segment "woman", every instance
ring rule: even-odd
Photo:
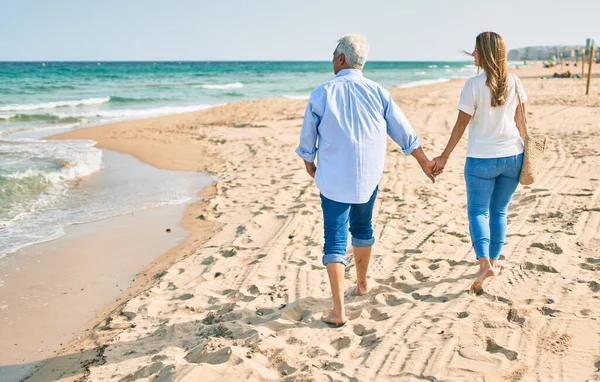
[[[498,273],[498,260],[506,237],[507,213],[508,206],[518,185],[523,159],[524,144],[523,139],[525,135],[522,129],[521,117],[516,124],[519,103],[518,90],[523,108],[527,97],[520,80],[516,76],[508,74],[506,47],[501,37],[493,32],[484,32],[477,36],[473,56],[477,67],[483,69],[483,73],[469,79],[463,88],[458,107],[459,113],[449,141],[443,153],[435,159],[436,163],[435,172],[443,170],[451,154],[462,137],[467,125],[469,126],[469,137],[466,162],[464,170],[467,192],[467,204],[470,236],[480,267],[477,277],[470,290],[481,294],[486,279]]]

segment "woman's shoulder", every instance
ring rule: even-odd
[[[509,76],[509,81],[515,81],[520,83],[521,81],[521,79],[515,74],[511,72],[509,72],[508,78]]]
[[[483,73],[478,74],[467,79],[465,86],[472,86],[476,87],[478,86],[485,85],[485,84],[487,77],[484,71]]]
[[[485,83],[486,79],[487,81],[487,76],[485,72],[483,70],[482,72],[468,79],[468,82],[475,83]]]

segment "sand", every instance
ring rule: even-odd
[[[600,171],[600,86],[595,79],[591,96],[585,98],[583,80],[540,80],[539,74],[551,75],[554,69],[518,69],[530,98],[528,108],[531,132],[549,136],[549,147],[538,183],[518,189],[510,209],[507,243],[502,258],[503,274],[490,281],[481,297],[466,293],[477,269],[468,236],[463,175],[466,138],[462,141],[436,185],[429,182],[412,158],[406,158],[391,142],[374,216],[376,244],[369,272],[370,293],[361,297],[353,296],[354,266],[347,266],[347,311],[351,320],[341,329],[327,328],[319,319],[330,307],[329,284],[320,260],[323,237],[318,191],[295,152],[305,101],[271,100],[243,102],[194,113],[95,127],[60,135],[55,139],[94,138],[99,146],[131,154],[157,167],[180,170],[208,171],[220,177],[202,210],[203,219],[192,224],[212,224],[210,234],[173,253],[173,264],[111,310],[99,315],[88,331],[45,364],[30,381],[65,380],[226,381],[230,380],[351,381],[475,380],[496,381],[538,380],[573,381],[600,380]],[[418,132],[427,154],[433,157],[443,150],[456,116],[456,106],[463,80],[392,92]]]

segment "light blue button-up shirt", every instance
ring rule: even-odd
[[[385,163],[387,134],[400,146],[406,156],[421,145],[414,130],[400,108],[396,105],[388,91],[378,84],[364,77],[361,70],[345,69],[338,72],[334,79],[319,86],[312,92],[306,109],[298,147],[295,152],[306,161],[313,162],[318,159],[315,181],[322,195],[331,200],[343,203],[356,204],[367,203],[381,179]]]

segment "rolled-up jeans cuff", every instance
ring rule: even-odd
[[[375,239],[374,238],[366,239],[361,239],[352,237],[352,246],[355,247],[370,247],[374,245]]]
[[[340,263],[344,265],[345,267],[347,264],[347,262],[345,254],[325,254],[323,257],[323,265],[325,266],[330,263]]]

